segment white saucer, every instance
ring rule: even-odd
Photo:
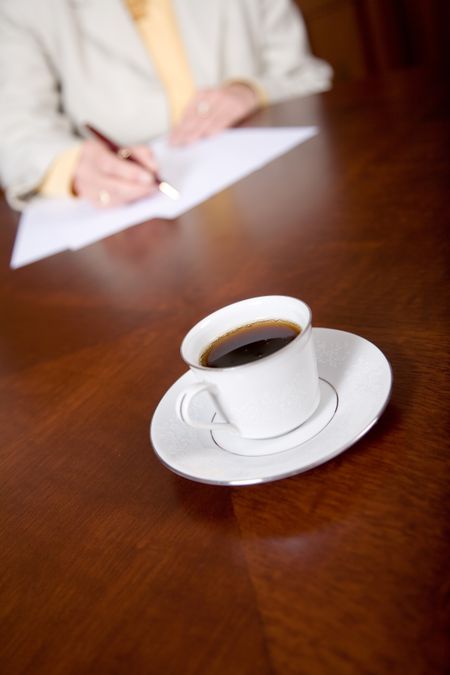
[[[333,388],[337,395],[337,405],[334,414],[330,416],[328,402],[328,418],[318,432],[316,423],[311,423],[311,436],[307,438],[298,438],[295,446],[285,440],[298,430],[272,440],[271,454],[248,456],[234,454],[229,439],[226,444],[227,450],[221,448],[214,440],[210,431],[194,429],[179,421],[175,412],[175,402],[179,392],[194,379],[188,371],[171,386],[160,402],[153,416],[150,431],[151,442],[158,457],[169,469],[182,476],[200,482],[224,485],[245,485],[267,482],[294,475],[320,465],[346,450],[367,432],[378,420],[385,408],[389,399],[392,383],[392,373],[389,362],[377,347],[365,339],[353,334],[332,329],[314,328],[313,332],[320,378]],[[199,409],[195,411],[196,418],[203,415],[209,422],[216,412],[209,397],[205,394],[205,398],[198,403]]]
[[[318,407],[311,417],[298,427],[291,431],[279,436],[260,440],[243,438],[233,431],[220,429],[215,429],[210,432],[213,439],[219,447],[232,453],[250,456],[258,456],[282,452],[300,445],[322,431],[325,426],[330,422],[336,411],[338,404],[337,392],[332,385],[320,378],[319,384],[320,392],[320,399]],[[203,401],[198,401],[198,406],[202,405],[203,409],[196,409],[195,416],[203,416],[210,405],[207,393]],[[224,421],[218,412],[212,416],[215,421]]]

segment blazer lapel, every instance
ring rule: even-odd
[[[135,26],[133,19],[128,11],[124,0],[69,0],[72,9],[80,18],[81,29],[85,38],[89,40],[110,57],[112,62],[118,59],[135,71],[139,71],[146,76],[154,72],[149,54]]]
[[[212,86],[218,82],[221,65],[219,56],[221,51],[220,28],[221,17],[227,0],[171,0],[178,20],[181,34],[186,49],[187,57],[197,85],[201,87]]]

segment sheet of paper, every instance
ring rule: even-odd
[[[78,249],[136,224],[156,217],[175,218],[299,144],[311,138],[318,133],[317,127],[290,127],[286,128],[257,128],[228,130],[217,136],[184,148],[174,148],[169,146],[165,139],[159,139],[151,145],[157,157],[161,174],[180,191],[181,198],[175,202],[161,194],[119,208],[99,210],[80,200],[71,199],[55,200],[36,200],[26,209],[21,218],[10,265],[16,268],[69,248]]]
[[[73,210],[71,206],[71,200],[36,199],[22,214],[16,236],[10,265],[13,269],[20,267],[65,250],[69,247],[67,237],[66,224]]]

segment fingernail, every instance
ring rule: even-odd
[[[143,184],[144,184],[148,185],[152,183],[154,179],[152,174],[149,172],[141,172],[139,175],[139,181]]]

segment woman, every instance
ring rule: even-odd
[[[170,130],[173,144],[190,143],[235,124],[266,103],[325,90],[330,86],[331,68],[310,54],[302,18],[290,0],[81,0],[0,0],[0,177],[10,204],[20,209],[36,192],[49,196],[76,194],[100,206],[119,205],[153,193],[156,188],[152,173],[119,158],[96,140],[83,138],[86,121],[121,145],[129,148],[151,172],[157,169],[147,141]]]

